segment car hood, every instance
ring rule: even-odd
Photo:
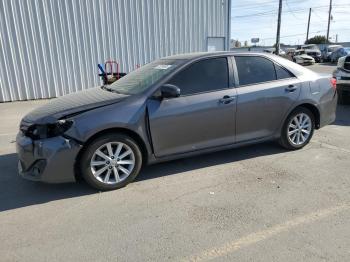
[[[296,56],[296,57],[304,59],[314,59],[310,56],[305,54],[300,55]]]
[[[52,100],[46,104],[35,109],[29,113],[24,117],[22,121],[29,123],[44,124],[49,123],[53,123],[59,119],[70,115],[79,113],[94,109],[103,106],[109,105],[120,101],[128,97],[128,95],[120,94],[111,92],[104,90],[100,87],[95,87],[81,91],[57,98]]]
[[[315,54],[321,54],[321,52],[317,50],[306,50],[308,51],[304,51],[308,54],[308,53]]]

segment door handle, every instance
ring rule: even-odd
[[[223,104],[227,104],[235,100],[235,96],[231,96],[225,95],[223,98],[219,99],[219,102]]]
[[[297,86],[291,85],[290,85],[284,89],[289,92],[294,92],[297,88]]]

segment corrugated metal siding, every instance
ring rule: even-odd
[[[227,29],[228,0],[24,0],[0,0],[0,102],[8,101],[55,97],[101,84],[98,74],[97,64],[109,59],[120,61],[121,72],[128,72],[134,69],[137,64],[141,65],[160,57],[181,53],[199,51],[206,51],[207,36],[222,36],[227,37]]]

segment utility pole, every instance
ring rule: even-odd
[[[327,33],[326,40],[326,44],[328,43],[329,37],[330,24],[331,16],[332,4],[332,0],[330,0],[329,11],[328,22]]]
[[[276,44],[276,55],[279,55],[280,47],[280,33],[281,21],[282,5],[282,0],[279,0],[279,4],[278,17],[277,27]]]
[[[308,41],[309,33],[310,21],[311,17],[311,13],[312,9],[310,8],[309,7],[309,12],[308,23],[307,28],[306,41]]]

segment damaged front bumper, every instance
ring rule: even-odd
[[[338,68],[333,72],[333,77],[337,79],[337,85],[340,85],[345,88],[347,87],[348,90],[350,90],[350,72],[348,72],[342,69]]]
[[[39,181],[49,183],[56,183],[75,182],[75,174],[74,169],[76,157],[82,146],[74,140],[60,136],[50,138],[34,140],[24,135],[21,130],[16,137],[16,148],[19,160],[18,163],[18,169],[19,173],[23,178],[35,181]]]

